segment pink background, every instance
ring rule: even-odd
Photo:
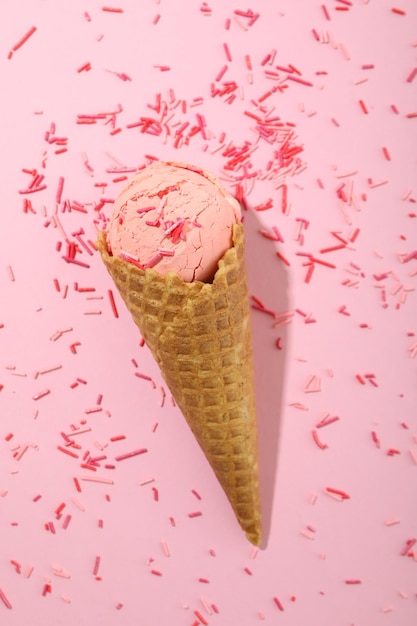
[[[416,286],[417,4],[412,0],[350,0],[253,2],[123,0],[106,6],[97,1],[18,0],[0,5],[1,147],[2,178],[0,244],[0,546],[0,623],[8,626],[173,624],[177,626],[274,624],[324,626],[410,626],[417,621],[417,539]],[[170,397],[159,374],[91,244],[111,205],[122,184],[117,168],[133,170],[149,161],[149,156],[193,162],[218,174],[232,193],[240,176],[245,188],[249,289],[275,316],[253,309],[253,321],[265,536],[261,550],[254,550],[244,537],[217,482]],[[262,119],[280,116],[293,148],[302,148],[272,180],[266,174],[281,145],[277,135],[260,136],[250,112]],[[256,148],[245,163],[226,173],[228,149],[245,145]],[[161,132],[151,134],[135,124],[148,115],[162,122]],[[94,471],[80,467],[88,457],[106,456]],[[75,264],[62,259],[73,244],[78,244]],[[79,426],[87,430],[73,436],[77,449],[63,437]],[[148,452],[117,462],[117,456],[143,448]],[[328,487],[350,495],[341,500],[325,491]],[[113,314],[108,291],[113,290],[119,317]],[[282,241],[270,240],[259,232],[272,234],[277,227]],[[91,124],[78,124],[79,115],[96,116]],[[157,94],[168,109],[154,111]],[[185,139],[192,127],[205,123],[204,129]],[[283,184],[287,185],[287,209],[282,211]],[[305,281],[313,257],[315,271]],[[258,210],[271,197],[272,208]]]

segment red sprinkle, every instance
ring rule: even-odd
[[[316,444],[319,448],[323,450],[329,447],[328,446],[328,445],[320,441],[317,431],[314,429],[313,428],[312,433],[313,439]]]
[[[287,79],[301,84],[307,86],[313,86],[313,83],[304,79],[289,74],[287,77]]]
[[[380,441],[377,435],[376,431],[371,431],[371,435],[372,439],[375,444],[377,448],[380,448]]]
[[[343,249],[346,247],[344,244],[340,244],[340,245],[333,246],[321,249],[319,252],[322,254],[322,253],[326,253]]]
[[[228,47],[227,43],[223,43],[223,47],[226,55],[227,60],[230,62],[232,62],[232,58],[229,47]]]
[[[313,274],[315,266],[314,267],[314,263],[309,263],[308,265],[308,269],[305,276],[304,281],[305,283],[309,283]]]
[[[38,400],[44,397],[50,393],[50,389],[46,389],[44,390],[33,396],[32,395],[33,400]]]
[[[112,311],[114,316],[117,318],[119,317],[118,311],[116,305],[114,297],[112,290],[108,289],[108,294]]]
[[[55,513],[58,517],[64,508],[65,508],[66,504],[65,502],[62,502],[57,508],[55,511]]]
[[[103,8],[102,6],[102,11],[106,12],[117,13],[122,13],[124,12],[122,8],[112,7],[104,6]]]
[[[118,435],[110,438],[110,441],[113,442],[123,440],[127,437],[124,435]]]
[[[63,190],[64,184],[64,178],[62,177],[60,177],[58,182],[58,186],[56,196],[56,203],[59,204],[61,203]]]
[[[359,104],[363,112],[363,113],[368,114],[368,110],[364,102],[362,101],[364,100],[359,100]]]
[[[0,598],[4,604],[8,609],[12,609],[12,606],[6,595],[2,589],[0,587]]]
[[[77,73],[81,73],[83,71],[90,71],[92,66],[90,62],[85,62],[85,63],[77,68]]]
[[[350,239],[350,242],[354,242],[358,236],[360,232],[360,229],[358,228],[356,228]]]
[[[317,263],[324,266],[334,269],[337,267],[335,265],[317,258],[313,257],[310,258],[310,259],[313,263]]]
[[[14,52],[18,50],[36,31],[38,27],[32,26],[26,33],[12,48],[13,53]],[[9,56],[10,59],[11,57],[12,52]]]
[[[343,499],[350,499],[350,495],[345,492],[341,490],[330,487],[326,487],[325,490],[327,492],[331,494],[334,494],[339,496]]]
[[[67,529],[72,518],[72,517],[69,513],[65,518],[63,522],[62,527],[64,530]]]
[[[400,553],[401,556],[406,556],[409,552],[412,547],[416,544],[417,540],[416,538],[411,538],[406,541],[404,546]]]
[[[281,259],[287,266],[290,266],[290,263],[286,257],[279,252],[276,252],[277,257]]]
[[[46,593],[51,593],[52,591],[52,587],[50,583],[45,583],[43,588],[42,595],[45,596],[48,594]]]
[[[136,450],[126,453],[125,453],[116,457],[115,458],[116,461],[119,461],[134,457],[135,456],[145,453],[148,451],[145,447],[141,449]]]
[[[196,617],[197,617],[199,621],[198,623],[200,623],[206,626],[208,625],[208,623],[203,616],[198,610],[195,610],[194,613]]]
[[[411,72],[407,78],[407,82],[411,83],[417,75],[417,67],[415,67]]]
[[[93,571],[93,575],[96,576],[97,576],[99,570],[101,559],[101,557],[100,556],[96,556],[95,559]]]
[[[152,378],[149,376],[145,374],[139,372],[135,372],[135,376],[137,376],[137,377],[147,381],[152,382]]]
[[[11,558],[10,563],[15,567],[16,573],[20,574],[21,572],[21,564],[17,561]]]
[[[320,428],[335,422],[339,420],[339,418],[338,416],[334,416],[332,417],[327,417],[323,418],[320,422],[316,423],[316,428]]]
[[[384,156],[386,159],[386,160],[390,161],[391,159],[390,153],[389,153],[388,149],[384,146],[382,149]]]
[[[330,16],[326,6],[325,5],[321,5],[321,7],[323,11],[325,18],[330,21]]]

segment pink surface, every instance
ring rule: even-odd
[[[218,262],[232,245],[232,225],[241,220],[241,210],[238,201],[225,191],[214,176],[190,165],[157,161],[142,169],[131,178],[116,199],[110,220],[106,229],[108,248],[114,256],[120,256],[137,264],[142,268],[152,267],[160,274],[165,275],[169,272],[174,272],[188,282],[197,281],[211,282],[218,267]]]
[[[2,177],[0,247],[0,619],[1,625],[94,624],[254,625],[259,623],[322,626],[411,626],[417,622],[417,539],[416,307],[417,5],[411,0],[350,0],[258,2],[162,2],[125,0],[109,6],[93,1],[19,1],[0,6],[1,143]],[[248,245],[248,273],[252,298],[265,534],[263,548],[256,552],[245,539],[220,488],[162,382],[157,369],[92,246],[126,178],[153,157],[190,162],[213,171],[243,203]]]

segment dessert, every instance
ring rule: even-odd
[[[151,351],[172,394],[215,473],[232,506],[238,521],[252,544],[260,545],[261,525],[256,417],[250,318],[244,254],[244,232],[238,203],[221,187],[216,178],[202,170],[180,163],[156,162],[137,173],[117,198],[106,232],[100,231],[97,246],[104,262],[144,339]]]
[[[151,166],[139,171],[131,180],[116,200],[107,235],[108,244],[114,256],[121,256],[137,263],[144,268],[154,267],[158,273],[163,274],[173,271],[188,282],[195,280],[207,282],[213,278],[219,260],[231,245],[232,225],[240,220],[240,207],[237,201],[223,190],[213,176],[190,166],[168,163],[154,162]]]

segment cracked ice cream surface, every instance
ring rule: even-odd
[[[174,272],[188,282],[195,280],[210,282],[216,272],[218,261],[232,244],[232,226],[241,219],[240,205],[235,198],[225,191],[214,176],[190,165],[157,161],[136,173],[116,199],[107,231],[107,241],[111,254],[121,256],[144,268],[151,267],[160,274]]]

